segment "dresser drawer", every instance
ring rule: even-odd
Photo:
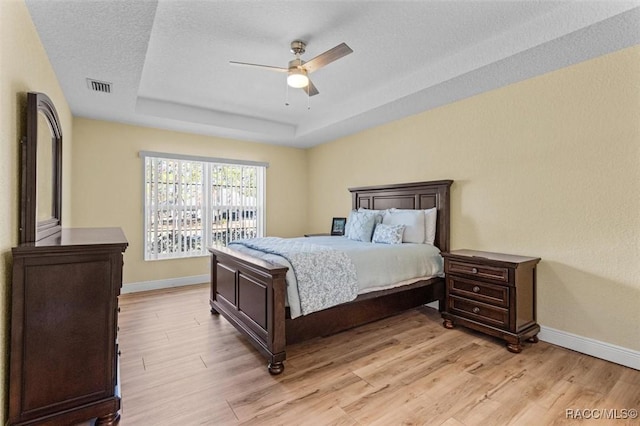
[[[509,325],[509,313],[508,309],[493,306],[480,302],[452,295],[449,296],[448,303],[448,309],[451,313],[478,321],[488,325],[494,326],[499,328],[508,329]]]
[[[447,277],[447,286],[450,294],[457,295],[467,298],[506,308],[509,307],[509,286],[484,283],[451,275]]]
[[[446,261],[447,267],[446,273],[461,274],[507,283],[509,282],[509,269],[501,267],[488,266],[474,263],[470,263],[453,260]]]

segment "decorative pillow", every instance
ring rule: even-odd
[[[435,240],[436,229],[437,213],[437,208],[434,208],[423,210],[425,214],[425,243],[433,245]]]
[[[404,225],[405,227],[403,238],[403,242],[408,243],[415,243],[422,244],[425,240],[425,217],[424,210],[390,209],[388,214],[383,218],[383,224],[388,225]]]
[[[405,225],[386,225],[383,223],[379,223],[375,228],[372,240],[373,243],[396,244],[402,244],[403,234],[405,229]]]
[[[360,212],[372,212],[378,214],[380,217],[380,222],[377,223],[381,223],[384,217],[389,211],[389,209],[380,210],[366,209],[362,207],[361,207],[357,210]]]
[[[353,214],[357,211],[355,210],[351,210],[348,216],[347,221],[345,225],[345,232],[344,236],[347,237],[348,237],[350,231],[350,227],[351,223],[353,220]]]
[[[380,216],[374,212],[362,211],[358,212],[356,211],[351,213],[348,220],[351,224],[348,228],[348,233],[346,237],[351,240],[367,242],[371,242],[371,239],[375,225],[380,222]]]

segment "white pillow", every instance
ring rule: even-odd
[[[402,244],[403,234],[405,227],[404,225],[386,225],[382,223],[376,225],[372,239],[372,243],[397,244]]]
[[[404,225],[405,227],[403,237],[403,242],[408,243],[414,243],[423,244],[425,240],[425,215],[423,210],[390,209],[388,213],[384,217],[382,223],[386,225]]]
[[[421,210],[401,209],[394,209],[396,208],[389,209],[389,213],[408,212],[413,212],[420,211],[424,212],[425,224],[425,237],[423,242],[429,244],[434,245],[437,223],[437,209],[435,206],[434,208]]]
[[[434,208],[423,210],[425,214],[425,243],[433,245],[435,240],[436,229],[437,213],[437,208]]]

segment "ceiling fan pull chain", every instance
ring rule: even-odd
[[[307,97],[307,109],[310,110],[310,88],[308,85],[306,89]]]
[[[290,105],[288,99],[289,86],[286,82],[286,79],[285,81],[286,90],[285,101],[285,106],[289,106]]]

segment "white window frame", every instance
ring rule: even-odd
[[[266,218],[265,204],[266,198],[266,170],[268,163],[175,154],[141,151],[140,156],[143,161],[143,253],[145,261],[208,256],[208,247],[215,245],[224,245],[233,240],[246,237],[249,231],[251,237],[264,237]],[[147,181],[148,168],[164,161],[177,162],[181,171],[185,164],[202,166],[202,179],[200,184],[195,183],[181,184],[181,173],[172,184],[176,191],[190,199],[197,198],[196,204],[187,206],[183,205],[166,204],[160,205],[156,192],[151,191]],[[256,195],[250,198],[243,194],[252,188],[244,187],[244,179],[240,179],[240,186],[234,185],[223,177],[223,184],[218,186],[219,192],[216,200],[213,199],[214,177],[220,177],[221,171],[230,171],[226,166],[239,167],[241,174],[254,169],[256,174]],[[181,244],[173,243],[173,252],[159,252],[157,244],[162,234],[168,232],[168,228],[158,229],[160,209],[166,214],[168,206],[172,217],[181,217],[170,231],[175,235],[179,232]],[[182,228],[186,221],[190,225],[190,219],[185,219],[183,214],[187,211],[201,212],[196,217],[196,228],[186,226]],[[233,226],[233,222],[247,222],[243,219],[237,220],[238,216],[242,218],[252,217],[255,210],[255,227]],[[184,249],[186,240],[187,244],[200,237],[200,249]],[[227,228],[217,228],[217,238],[214,238],[214,220],[219,225],[225,223]],[[192,185],[200,186],[200,192],[193,192]],[[165,181],[154,185],[171,185]],[[155,226],[155,230],[150,230],[150,226]]]

